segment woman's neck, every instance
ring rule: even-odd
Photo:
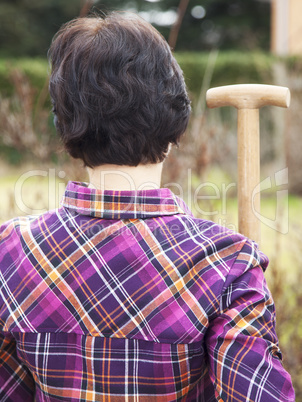
[[[151,189],[160,188],[162,168],[163,163],[156,163],[158,164],[139,165],[135,167],[131,166],[125,166],[113,165],[111,164],[98,166],[94,168],[87,168],[90,183],[88,187],[104,190],[134,191]]]

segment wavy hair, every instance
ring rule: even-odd
[[[164,160],[170,143],[177,144],[181,135],[186,131],[190,113],[190,104],[182,72],[167,43],[157,30],[137,15],[129,13],[112,13],[104,18],[98,17],[78,18],[64,25],[55,36],[48,53],[51,69],[49,89],[55,117],[55,124],[66,150],[72,157],[82,159],[86,166],[93,167],[105,164],[111,164],[135,166],[139,164],[156,163]]]

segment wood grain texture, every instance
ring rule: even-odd
[[[289,107],[290,101],[290,92],[288,88],[279,86],[256,84],[240,84],[238,85],[224,86],[208,89],[206,97],[207,105],[209,108],[213,108],[227,106],[232,106],[238,109],[258,109],[264,106],[269,105],[277,106],[285,108]]]
[[[285,108],[289,107],[290,101],[290,93],[289,89],[285,87],[257,84],[242,84],[238,85],[225,86],[209,89],[206,96],[207,104],[209,108],[213,108],[227,106],[231,106],[238,109],[238,123],[237,144],[238,148],[237,152],[238,176],[238,216],[239,232],[250,238],[260,244],[261,236],[261,223],[259,219],[255,214],[255,210],[260,215],[260,170],[259,109],[264,106],[271,105]]]

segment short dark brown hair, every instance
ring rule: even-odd
[[[55,123],[65,148],[73,157],[82,159],[86,166],[93,167],[104,164],[111,164],[135,166],[139,164],[156,163],[164,160],[170,143],[177,144],[180,137],[186,129],[190,113],[190,105],[182,72],[167,43],[157,30],[137,15],[129,13],[112,13],[104,18],[98,17],[78,18],[64,25],[55,36],[49,51],[49,59],[52,67],[49,88],[55,116]]]

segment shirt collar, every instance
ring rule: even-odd
[[[176,196],[167,188],[156,189],[136,191],[122,191],[100,190],[89,188],[87,183],[73,182],[69,182],[67,186],[61,202],[62,206],[82,215],[89,215],[95,217],[107,219],[142,219],[167,215],[171,215],[188,213],[191,214],[186,205],[181,199]]]

